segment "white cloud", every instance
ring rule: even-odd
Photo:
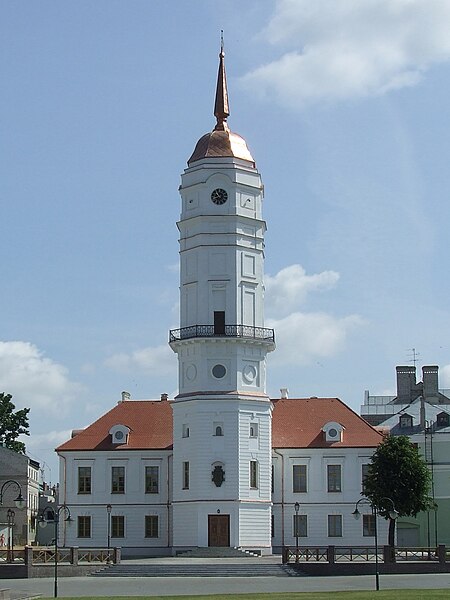
[[[53,414],[63,416],[70,403],[84,390],[80,384],[70,381],[67,368],[44,356],[42,352],[34,345],[28,342],[18,341],[0,341],[0,373],[1,391],[12,394],[14,405],[22,407],[27,406],[32,409],[59,408]]]
[[[357,315],[339,317],[323,312],[311,312],[299,311],[300,307],[310,293],[327,291],[335,287],[339,279],[339,273],[330,270],[315,274],[307,275],[304,268],[297,263],[281,269],[275,276],[266,276],[265,280],[266,290],[266,304],[269,317],[266,322],[267,326],[276,330],[277,350],[270,359],[272,364],[286,364],[305,365],[315,359],[334,355],[340,351],[344,346],[349,333],[356,327],[361,326],[363,319]]]
[[[277,314],[286,314],[297,308],[305,300],[308,293],[315,291],[329,290],[334,287],[339,279],[339,274],[334,271],[324,271],[320,273],[311,275],[307,275],[304,268],[300,264],[295,264],[281,269],[275,276],[265,275],[266,299],[266,309],[268,314],[274,316]]]
[[[354,329],[362,325],[364,321],[357,315],[352,315],[340,318],[324,313],[305,313],[295,312],[279,320],[267,320],[267,326],[275,329],[277,345],[277,350],[270,358],[271,364],[294,365],[306,365],[316,359],[335,355],[343,348],[349,333]]]
[[[282,52],[280,57],[247,73],[242,80],[247,88],[292,109],[319,100],[335,100],[381,94],[387,91],[417,84],[425,70],[433,64],[450,60],[450,2],[446,0],[297,0],[278,0],[274,14],[261,36],[272,44],[280,47]]]
[[[168,375],[176,372],[177,365],[175,355],[167,344],[155,347],[148,347],[137,350],[131,353],[118,353],[106,359],[105,365],[114,370],[122,372],[128,372],[134,369],[139,369],[146,372],[161,375]]]

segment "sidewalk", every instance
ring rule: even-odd
[[[58,581],[59,597],[90,596],[102,596],[106,597],[117,596],[129,597],[138,596],[154,596],[224,594],[230,595],[242,593],[294,592],[317,591],[345,591],[374,589],[374,576],[351,576],[347,577],[291,577],[281,578],[277,577],[231,578],[131,578],[96,578],[92,577],[62,578]],[[427,589],[439,588],[450,589],[450,574],[434,574],[432,575],[384,575],[380,577],[380,589]],[[11,589],[13,597],[19,593],[49,597],[53,597],[53,579],[49,578],[36,579],[2,580],[2,587]]]

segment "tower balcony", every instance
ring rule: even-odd
[[[248,339],[275,344],[275,334],[273,329],[243,325],[226,325],[219,327],[216,325],[193,325],[178,329],[170,330],[169,335],[169,343],[196,338],[233,338]]]

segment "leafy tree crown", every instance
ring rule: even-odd
[[[20,434],[29,435],[29,427],[28,418],[29,408],[25,408],[15,411],[15,406],[12,401],[12,397],[10,394],[0,393],[0,441],[4,446],[16,452],[24,454],[26,449],[25,444],[17,439]]]
[[[402,516],[415,516],[420,512],[431,508],[432,500],[429,495],[431,479],[429,470],[425,461],[414,444],[405,436],[388,436],[378,447],[372,457],[367,476],[364,481],[364,494],[377,508],[379,513],[387,519],[393,507],[387,498],[392,500],[396,511]]]

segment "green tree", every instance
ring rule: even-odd
[[[29,435],[29,427],[28,418],[29,408],[25,408],[15,411],[15,406],[12,401],[12,397],[10,394],[0,393],[0,441],[8,448],[19,453],[25,453],[25,443],[16,440],[20,434]]]
[[[411,442],[407,436],[388,436],[378,447],[372,457],[367,476],[364,481],[364,494],[377,509],[380,515],[389,520],[389,527],[388,544],[394,546],[396,520],[391,518],[392,505],[386,498],[391,499],[399,516],[413,516],[432,507],[432,499],[429,495],[431,478],[429,470],[417,447]]]

